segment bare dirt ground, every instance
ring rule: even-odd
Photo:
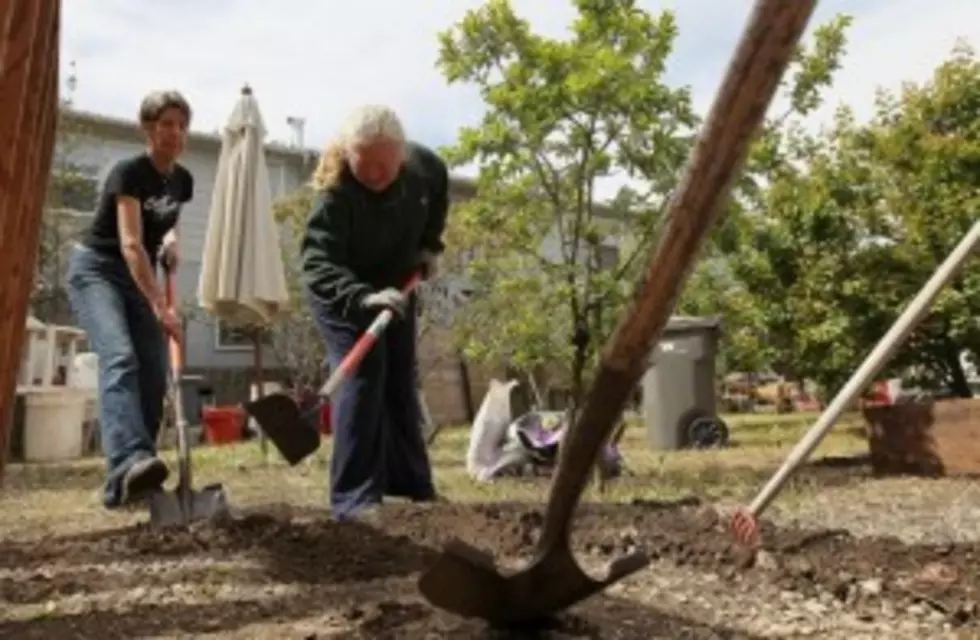
[[[874,479],[860,462],[830,461],[805,469],[771,514],[777,524],[765,524],[762,552],[753,557],[732,545],[724,523],[733,482],[749,482],[751,494],[773,469],[739,467],[737,451],[687,477],[645,468],[616,487],[614,504],[590,502],[580,509],[573,539],[583,566],[596,570],[617,554],[639,546],[655,558],[651,567],[539,629],[497,630],[432,609],[417,592],[415,581],[449,537],[459,537],[512,563],[525,558],[541,526],[539,505],[506,501],[542,494],[530,481],[500,484],[478,504],[470,494],[449,497],[467,502],[428,506],[387,504],[380,528],[330,522],[323,509],[323,459],[299,470],[255,463],[253,457],[203,469],[199,483],[221,477],[239,511],[233,520],[162,532],[149,530],[143,513],[111,515],[100,512],[95,498],[102,472],[97,461],[70,467],[12,467],[0,505],[3,512],[0,548],[0,638],[134,638],[157,637],[300,638],[746,638],[762,637],[927,638],[980,636],[980,544],[976,543],[980,493],[969,480]],[[672,492],[705,496],[663,500],[648,485],[672,484]],[[443,460],[440,485],[459,483]]]

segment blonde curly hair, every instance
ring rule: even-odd
[[[345,120],[338,137],[328,142],[321,155],[311,180],[313,188],[317,190],[326,190],[338,183],[347,161],[347,154],[352,147],[370,140],[382,138],[405,143],[405,136],[403,126],[398,116],[391,108],[380,105],[365,105],[354,110]]]

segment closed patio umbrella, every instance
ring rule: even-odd
[[[260,395],[263,391],[260,331],[271,323],[286,306],[289,300],[277,226],[273,218],[272,197],[264,149],[265,128],[255,97],[246,85],[222,132],[222,144],[209,213],[197,294],[199,305],[226,326],[252,329],[254,337],[256,380]],[[260,434],[262,449],[265,454],[265,436]]]

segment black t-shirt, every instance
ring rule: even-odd
[[[98,205],[92,222],[83,240],[84,244],[98,251],[121,255],[117,210],[117,196],[129,196],[139,200],[141,207],[143,244],[154,266],[164,237],[177,224],[182,206],[193,198],[193,177],[187,169],[177,163],[169,175],[165,175],[156,168],[145,152],[117,163],[110,172],[100,192]]]

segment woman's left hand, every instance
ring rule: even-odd
[[[439,256],[433,252],[426,250],[422,250],[419,255],[419,267],[421,270],[421,276],[423,280],[428,280],[434,278],[438,272],[438,266]]]
[[[176,237],[168,235],[164,240],[160,253],[161,260],[168,270],[175,271],[178,265],[179,257],[178,245]]]

